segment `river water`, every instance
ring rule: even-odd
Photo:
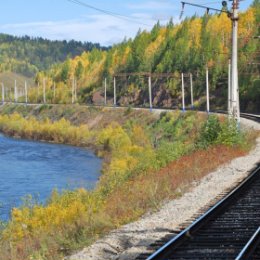
[[[100,175],[102,160],[98,158],[90,151],[83,148],[70,146],[53,144],[15,139],[6,137],[0,134],[0,220],[5,221],[9,219],[11,209],[22,204],[22,198],[29,194],[33,196],[39,202],[44,203],[54,188],[60,191],[63,189],[73,189],[81,187],[92,189],[95,185]]]

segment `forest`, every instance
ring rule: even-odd
[[[14,72],[29,77],[34,77],[36,73],[40,71],[49,69],[51,65],[62,62],[66,60],[66,58],[72,58],[83,53],[85,51],[90,51],[95,48],[97,49],[104,50],[108,48],[102,47],[98,43],[82,42],[73,40],[69,41],[59,41],[57,40],[53,41],[41,38],[42,37],[31,38],[33,37],[25,36],[19,37],[6,34],[0,34],[0,72]]]
[[[150,32],[139,30],[133,39],[126,39],[122,42],[113,46],[108,51],[96,48],[72,59],[67,59],[63,64],[56,64],[48,70],[39,72],[36,77],[36,82],[42,85],[43,79],[46,80],[48,95],[52,102],[65,103],[71,103],[71,89],[72,81],[77,80],[78,102],[84,103],[95,102],[95,96],[99,97],[98,102],[103,102],[104,94],[104,78],[108,80],[107,94],[111,99],[112,105],[113,87],[113,77],[120,73],[136,73],[140,72],[157,73],[172,73],[169,77],[163,78],[157,77],[152,80],[154,106],[180,107],[181,79],[181,73],[193,73],[195,102],[196,108],[202,108],[205,104],[205,78],[205,66],[209,68],[211,104],[214,108],[225,108],[227,96],[228,74],[228,61],[231,55],[231,22],[227,15],[223,14],[208,14],[201,17],[197,16],[186,18],[180,23],[175,24],[171,19],[165,27],[158,22]],[[241,111],[259,112],[260,108],[259,72],[260,50],[259,38],[255,37],[259,35],[260,11],[260,0],[255,0],[249,9],[244,12],[240,13],[239,24],[239,36],[238,40],[239,48],[238,58],[239,62],[239,79],[241,103]],[[146,106],[148,101],[148,79],[144,76],[128,76],[117,77],[117,87],[118,105],[137,105]],[[36,90],[31,90],[31,99],[36,101]],[[56,88],[56,97],[53,96],[53,88],[54,84]],[[187,76],[185,85],[190,84]],[[187,87],[187,100],[190,94]]]

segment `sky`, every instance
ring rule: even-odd
[[[139,29],[144,30],[150,30],[158,20],[163,24],[167,23],[172,16],[174,23],[180,22],[179,18],[180,14],[181,6],[180,0],[121,0],[75,0],[85,4],[84,6],[79,4],[73,3],[74,0],[9,0],[0,2],[1,15],[0,16],[0,33],[5,33],[20,36],[28,35],[34,37],[41,37],[53,40],[68,40],[87,41],[99,43],[104,46],[108,46],[120,42],[125,38],[133,38]],[[206,5],[216,8],[221,8],[221,1],[213,0],[185,0],[188,2]],[[183,17],[195,14],[203,14],[204,10],[195,7],[185,6]],[[252,2],[252,0],[243,0],[240,4],[240,10],[245,10]],[[111,15],[95,10],[100,9],[107,11]],[[93,10],[85,5],[90,5],[95,8]],[[231,8],[231,2],[227,3]],[[121,15],[119,19],[117,15]]]

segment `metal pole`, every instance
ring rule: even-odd
[[[181,74],[182,80],[182,111],[185,112],[185,100],[184,85],[184,74],[183,73]]]
[[[237,60],[238,62],[237,53],[238,49],[237,44],[238,24],[238,0],[233,0],[233,10],[231,19],[232,21],[232,59],[231,63],[232,69],[231,68],[231,73],[232,101],[232,111],[231,111],[233,116],[237,121],[239,124],[240,120],[239,97],[238,80],[238,71]]]
[[[4,85],[5,84],[1,83],[2,87],[2,104],[4,104],[5,100],[5,92]]]
[[[46,103],[46,86],[45,77],[43,80],[43,102]]]
[[[231,96],[232,98],[231,79],[231,62],[229,58],[228,69],[228,114],[231,115],[232,105]]]
[[[150,111],[152,111],[152,86],[151,81],[151,77],[150,75],[148,80],[149,84],[149,99]]]
[[[116,79],[114,76],[114,106],[116,106]]]
[[[25,80],[25,99],[26,105],[28,102],[28,94],[27,87],[27,83]]]
[[[193,94],[193,78],[191,72],[190,75],[190,85],[191,91],[190,89],[191,93],[191,108],[194,109],[194,105]]]
[[[207,106],[207,112],[208,114],[210,110],[209,105],[209,87],[208,72],[208,67],[206,67],[206,92]]]
[[[105,91],[104,94],[104,103],[106,106],[107,102],[107,78],[105,78],[104,82],[104,86],[105,90],[103,91]]]

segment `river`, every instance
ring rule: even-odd
[[[81,187],[88,189],[92,189],[95,185],[100,175],[101,168],[102,164],[101,159],[96,157],[92,152],[83,148],[39,142],[15,139],[6,137],[0,133],[0,220],[7,221],[10,216],[11,209],[22,204],[22,199],[29,194],[33,196],[39,203],[44,203],[51,193],[54,188],[60,191],[63,189],[73,189]]]

